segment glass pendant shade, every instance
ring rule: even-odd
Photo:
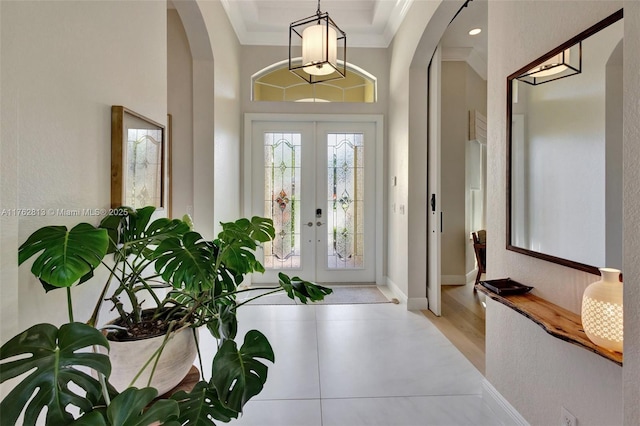
[[[585,333],[590,340],[597,345],[613,351],[623,352],[623,286],[620,280],[620,270],[609,268],[600,268],[601,274],[601,280],[591,284],[586,289],[583,295],[582,308],[582,322]]]
[[[582,59],[582,43],[580,42],[568,48],[567,48],[537,64],[516,78],[518,80],[533,85],[538,85],[562,78],[567,77],[581,73]]]
[[[568,49],[562,52],[538,66],[529,71],[529,76],[538,78],[542,77],[546,77],[558,74],[562,72],[567,70],[568,67],[564,64],[565,60],[570,63],[570,50]]]
[[[335,29],[321,25],[312,25],[303,30],[302,37],[302,61],[304,65],[303,69],[306,73],[314,75],[327,75],[333,73],[337,67],[337,34]]]
[[[289,70],[308,83],[312,84],[346,78],[346,33],[339,28],[326,12],[321,12],[319,2],[316,14],[291,23],[289,29]]]

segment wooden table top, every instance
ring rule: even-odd
[[[583,329],[580,316],[570,311],[532,294],[500,295],[493,292],[478,283],[476,289],[496,301],[518,312],[543,328],[546,332],[555,337],[581,347],[597,354],[621,366],[623,365],[623,353],[611,351],[595,344],[589,340]]]

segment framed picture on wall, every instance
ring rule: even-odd
[[[166,131],[167,151],[168,156],[167,163],[167,179],[168,183],[167,188],[167,204],[166,202],[167,210],[167,218],[173,218],[172,211],[172,198],[173,180],[172,155],[173,139],[172,134],[173,128],[172,115],[168,113],[167,118],[167,127]]]
[[[112,164],[111,169],[111,207],[127,206],[135,209],[147,206],[154,206],[158,209],[164,209],[167,204],[165,189],[165,156],[166,146],[164,126],[122,106],[112,106],[112,122],[111,145]]]

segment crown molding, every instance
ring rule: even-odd
[[[457,61],[466,62],[479,76],[485,80],[487,80],[487,64],[483,57],[474,49],[469,47],[453,48],[442,48],[442,61]]]

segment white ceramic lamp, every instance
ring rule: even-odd
[[[620,281],[620,270],[611,268],[600,268],[601,274],[601,280],[593,283],[587,287],[583,295],[582,308],[582,322],[585,333],[590,340],[597,345],[613,351],[623,352],[623,287]]]

